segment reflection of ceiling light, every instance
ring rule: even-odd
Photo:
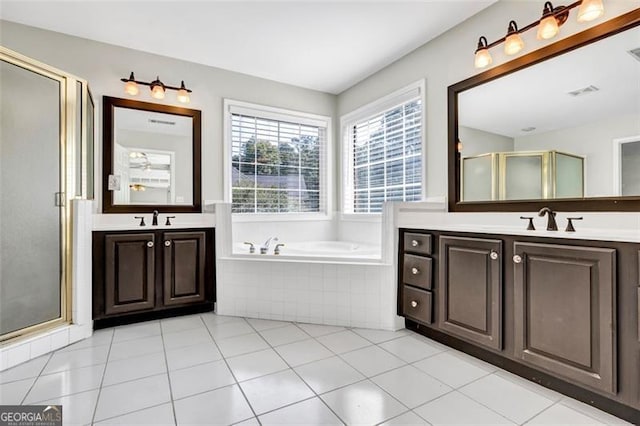
[[[145,171],[146,172],[150,172],[152,169],[152,167],[150,163],[149,163],[147,164],[143,167],[144,172]]]
[[[636,49],[629,50],[628,53],[637,60],[640,61],[640,48],[634,48]]]
[[[146,189],[146,187],[144,185],[140,184],[130,184],[129,186],[131,190],[136,191],[145,191]]]
[[[190,102],[190,94],[192,90],[186,88],[183,80],[180,87],[169,86],[160,81],[158,76],[155,81],[149,82],[139,81],[135,79],[133,71],[129,76],[131,77],[119,79],[125,83],[125,92],[132,96],[136,96],[139,92],[138,84],[148,86],[150,87],[152,97],[159,100],[164,98],[166,90],[173,90],[177,91],[177,100],[182,103],[186,103]]]
[[[143,152],[132,151],[129,153],[129,157],[132,158],[146,158],[146,154]]]
[[[487,42],[486,38],[481,37],[475,52],[475,68],[483,68],[492,64],[492,60],[488,50],[504,42],[505,54],[512,55],[519,52],[524,46],[521,36],[522,33],[532,29],[537,28],[537,38],[540,40],[546,40],[555,37],[559,31],[559,27],[565,23],[571,10],[580,6],[577,18],[578,22],[587,22],[595,19],[601,16],[604,12],[604,7],[601,0],[584,0],[577,1],[567,6],[560,6],[554,7],[550,1],[546,1],[544,5],[542,17],[538,20],[531,23],[519,29],[514,21],[510,21],[509,28],[506,36],[491,43]]]
[[[591,85],[580,89],[569,92],[568,91],[568,95],[575,97],[585,95],[587,94],[596,92],[600,90],[599,88],[593,85]]]

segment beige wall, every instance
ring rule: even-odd
[[[0,41],[3,46],[76,75],[88,80],[96,103],[98,118],[96,125],[99,137],[95,156],[101,156],[102,148],[101,108],[103,95],[126,98],[120,78],[127,77],[132,70],[139,80],[152,81],[157,74],[168,85],[179,85],[182,79],[193,92],[188,107],[202,110],[202,154],[203,158],[202,195],[204,200],[223,200],[223,98],[228,98],[334,117],[336,96],[220,69],[57,33],[0,20]],[[96,161],[97,195],[101,193],[101,157]],[[170,92],[163,103],[184,106],[175,101],[175,94]],[[153,101],[144,89],[135,99],[148,102]]]
[[[541,14],[543,2],[539,1],[520,0],[508,1],[502,0],[428,43],[345,91],[338,96],[338,116],[348,113],[367,103],[420,79],[426,79],[426,101],[425,110],[426,152],[425,171],[427,196],[433,197],[446,195],[447,191],[447,87],[480,72],[473,67],[474,52],[479,37],[483,35],[491,42],[504,36],[509,22],[512,19],[523,26],[537,19]],[[560,38],[568,36],[621,14],[640,7],[640,0],[611,0],[605,2],[606,12],[605,16],[589,24],[578,24],[575,19],[576,11],[572,12],[569,19],[561,29]],[[526,54],[549,43],[537,41],[535,37],[535,31],[531,30],[524,35],[525,47],[520,55]],[[507,61],[500,47],[490,50],[493,57],[493,67]]]
[[[339,198],[341,148],[338,117],[420,79],[426,79],[426,93],[425,116],[426,154],[425,169],[427,196],[444,196],[447,191],[446,165],[447,119],[447,86],[479,73],[473,66],[473,56],[478,37],[483,34],[490,42],[504,36],[509,21],[513,19],[522,24],[535,20],[541,13],[542,1],[517,0],[509,1],[502,0],[497,3],[369,77],[337,96],[274,82],[237,73],[83,39],[3,21],[0,26],[0,40],[4,46],[81,76],[89,80],[100,113],[101,95],[125,97],[120,80],[134,70],[138,78],[148,80],[159,74],[163,81],[173,85],[184,79],[193,92],[191,107],[203,110],[203,198],[207,200],[219,200],[223,198],[223,152],[222,99],[226,97],[251,102],[330,116],[334,119],[335,160],[334,181],[338,189],[334,202]],[[640,0],[608,0],[606,4],[606,16],[592,23],[578,24],[575,20],[575,10],[561,30],[560,39],[640,6]],[[535,40],[535,31],[530,31],[524,35],[526,46],[521,55],[549,44]],[[492,50],[495,67],[507,60],[499,47]],[[145,101],[152,101],[145,95],[138,98]],[[101,119],[96,125],[101,135]],[[101,166],[99,161],[96,171],[101,175]],[[167,103],[172,103],[171,93],[167,98]],[[101,148],[95,151],[100,156]]]

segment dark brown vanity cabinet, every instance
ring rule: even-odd
[[[164,230],[149,231],[93,232],[93,317],[97,326],[142,320],[176,313],[212,310],[215,299],[214,229],[189,229],[172,231]]]
[[[433,307],[432,278],[433,274],[431,252],[432,254],[432,243],[430,235],[405,233],[403,239],[404,250],[401,254],[401,266],[399,307],[403,315],[423,324],[431,324],[433,320]]]
[[[446,236],[440,236],[439,241],[440,270],[439,277],[439,327],[453,335],[469,340],[492,349],[502,350],[502,240]]]
[[[105,275],[104,310],[107,315],[117,314],[152,309],[155,304],[155,233],[139,233],[137,234],[114,234],[105,236]]]
[[[640,245],[635,243],[490,234],[401,228],[398,261],[398,314],[405,317],[407,328],[501,367],[521,376],[551,388],[640,425]],[[429,287],[417,286],[410,277],[413,256],[430,259],[432,275]],[[416,235],[430,238],[432,248],[427,255],[409,251]],[[425,321],[425,304],[433,321]]]
[[[616,249],[580,247],[551,244],[528,243],[516,241],[514,245],[514,297],[515,355],[527,363],[595,388],[611,393],[616,394],[616,352],[615,339],[616,317],[616,302],[614,296],[616,292]]]
[[[206,235],[204,231],[194,231],[190,232],[164,232],[163,253],[164,262],[163,269],[163,281],[164,287],[163,300],[164,306],[178,305],[186,303],[201,302],[205,301],[205,268],[206,246]]]

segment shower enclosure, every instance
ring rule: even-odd
[[[93,199],[94,106],[86,81],[0,46],[0,341],[6,341],[71,322],[70,290],[71,286],[71,200],[75,198]]]

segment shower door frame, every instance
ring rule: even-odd
[[[83,79],[8,49],[0,45],[0,60],[47,78],[57,81],[59,86],[59,200],[61,204],[59,218],[60,252],[60,317],[0,335],[0,345],[13,342],[40,332],[72,323],[72,222],[71,199],[87,199],[88,191],[86,173],[89,159],[87,157],[87,145],[88,139],[87,124],[88,102],[93,103],[87,80]],[[77,127],[78,108],[80,108],[80,117],[81,123],[80,134],[76,131]],[[78,82],[81,86],[81,104],[77,105]],[[92,140],[95,141],[95,103],[94,105],[93,136]],[[76,190],[77,179],[81,179],[80,194]],[[76,161],[80,157],[81,172],[77,170]],[[78,152],[76,141],[80,138],[80,152]]]

